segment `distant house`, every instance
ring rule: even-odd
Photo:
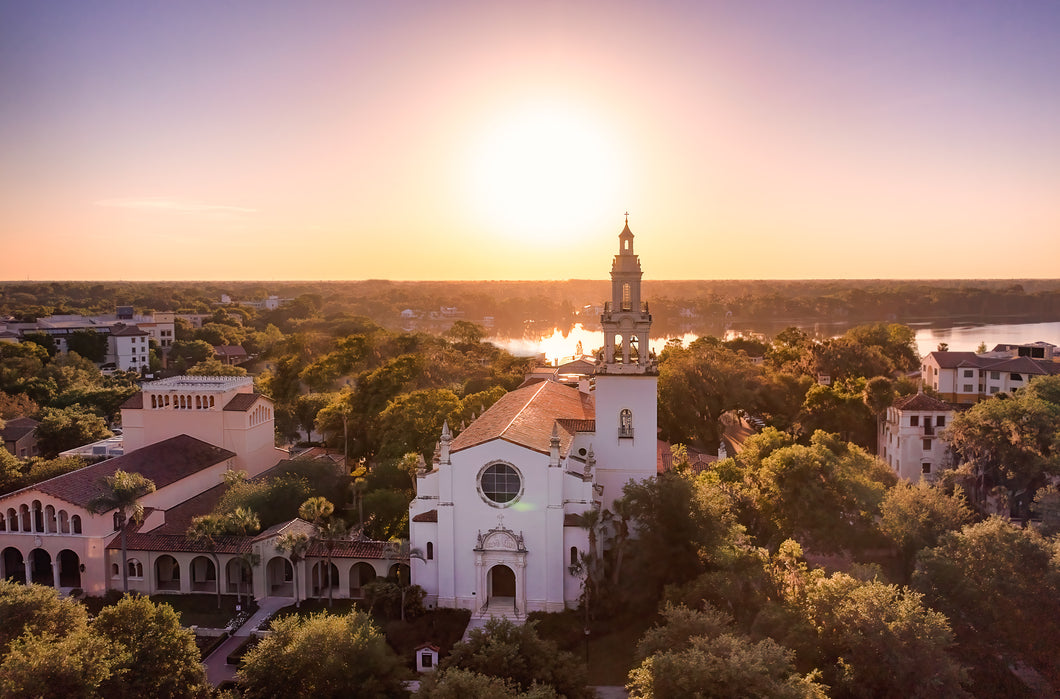
[[[214,346],[214,356],[222,363],[229,366],[241,364],[247,360],[248,356],[245,350],[239,345],[224,345],[220,346]]]
[[[1050,359],[1014,355],[1010,351],[996,353],[978,354],[971,352],[934,351],[928,354],[923,360],[921,368],[923,386],[932,388],[942,400],[957,404],[972,404],[998,393],[1010,393],[1026,387],[1031,380],[1040,376],[1060,374],[1060,362],[1055,362]]]
[[[922,393],[897,399],[887,410],[879,435],[878,452],[881,459],[887,462],[899,477],[915,482],[922,479],[933,480],[941,470],[949,466],[950,454],[947,442],[941,438],[942,431],[951,423],[956,411],[952,405]]]
[[[6,421],[5,427],[0,431],[5,449],[16,457],[27,458],[39,455],[35,433],[36,428],[40,422],[27,417],[20,417]]]

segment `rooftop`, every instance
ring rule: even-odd
[[[253,385],[253,379],[249,376],[196,376],[183,375],[162,379],[144,384],[143,389],[147,391],[169,391],[186,390],[223,392],[242,387]]]

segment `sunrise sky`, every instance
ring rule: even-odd
[[[682,2],[227,1],[135,2],[0,0],[0,279],[603,279],[627,209],[647,276],[656,279],[1060,277],[1060,4],[1054,0]]]

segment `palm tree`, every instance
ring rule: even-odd
[[[411,547],[410,542],[405,539],[392,539],[386,544],[385,555],[388,563],[392,560],[408,560],[411,574],[411,559],[415,558],[425,562],[426,558],[420,549]],[[405,622],[405,602],[407,590],[411,587],[411,579],[406,583],[402,583],[402,566],[398,565],[397,576],[397,583],[401,594],[400,603],[400,621]]]
[[[310,545],[320,540],[320,528],[324,521],[328,519],[334,512],[334,505],[328,500],[321,496],[317,496],[308,499],[302,503],[299,509],[299,517],[314,524],[314,533],[310,538]],[[316,583],[318,587],[320,586],[319,567],[318,567]],[[328,573],[330,577],[330,569]]]
[[[582,513],[580,526],[588,532],[588,548],[589,564],[587,572],[587,578],[594,586],[597,582],[599,574],[599,558],[597,548],[598,530],[603,520],[600,509],[596,506]]]
[[[225,524],[228,531],[244,537],[256,533],[260,530],[260,520],[257,514],[248,508],[238,507],[225,516]],[[242,565],[251,570],[258,565],[261,557],[251,551],[240,553],[239,558]],[[248,590],[247,595],[249,604],[249,597],[252,591]],[[242,591],[237,588],[237,596]]]
[[[333,589],[331,577],[332,565],[332,554],[337,541],[345,539],[349,531],[348,526],[341,518],[331,518],[318,527],[318,538],[324,542],[325,550],[326,576],[328,580],[329,608],[333,607]]]
[[[139,499],[156,490],[154,482],[139,473],[133,473],[117,470],[113,475],[103,478],[100,483],[102,492],[90,500],[87,506],[88,512],[99,515],[115,509],[114,520],[115,528],[120,532],[122,567],[123,593],[128,593],[127,523],[130,519],[137,522],[142,520],[144,509]]]
[[[298,563],[303,560],[309,547],[310,541],[308,535],[303,532],[287,532],[279,537],[276,542],[276,548],[281,552],[287,554],[293,566],[294,594],[296,601],[296,607],[300,607],[300,599],[298,595]]]
[[[186,533],[186,537],[191,541],[205,546],[212,557],[215,567],[215,580],[218,608],[222,607],[220,582],[221,578],[219,560],[216,551],[217,546],[216,537],[225,533],[225,524],[221,517],[217,515],[209,514],[192,518],[191,524]]]

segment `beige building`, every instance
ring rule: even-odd
[[[1047,359],[1016,355],[1010,351],[977,354],[973,352],[936,351],[928,354],[923,360],[921,368],[921,378],[924,386],[933,389],[942,400],[956,404],[972,404],[999,393],[1011,393],[1026,387],[1035,377],[1060,374],[1060,363]]]
[[[127,532],[129,588],[144,593],[248,593],[259,599],[266,596],[299,597],[333,595],[337,597],[360,597],[366,583],[401,564],[385,542],[340,541],[331,553],[331,570],[327,572],[323,547],[317,544],[302,561],[293,562],[275,549],[276,538],[290,529],[312,532],[312,524],[296,519],[276,526],[256,536],[220,537],[213,548],[190,541],[185,535],[193,517],[211,511],[225,491],[224,475],[233,469],[260,476],[289,455],[274,447],[273,401],[254,391],[250,377],[200,377],[182,376],[149,383],[122,406],[124,454],[0,497],[0,577],[53,586],[67,593],[77,589],[94,596],[122,587],[122,560],[115,512],[93,515],[87,505],[100,491],[100,480],[120,469],[141,474],[155,482],[156,490],[140,499],[146,510],[144,521]]]
[[[947,442],[942,437],[942,433],[951,422],[955,413],[954,406],[921,393],[899,399],[888,409],[879,434],[878,454],[895,472],[899,477],[915,482],[922,479],[934,480],[939,472],[950,465],[950,454]]]

